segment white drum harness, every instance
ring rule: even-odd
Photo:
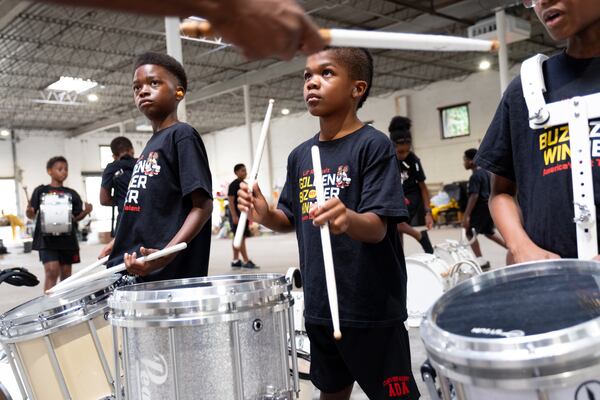
[[[574,209],[574,222],[576,226],[578,258],[583,259],[590,259],[598,255],[598,242],[596,226],[596,208],[594,197],[590,143],[589,119],[600,118],[600,93],[578,97],[547,104],[544,97],[546,90],[543,74],[542,64],[549,57],[539,54],[524,61],[521,67],[521,76],[523,91],[528,110],[530,128],[534,130],[554,126],[568,124],[570,140],[571,168]]]

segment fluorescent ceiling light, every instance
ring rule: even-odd
[[[283,115],[287,115],[290,114],[290,110],[286,108],[285,108],[281,110],[281,114]]]
[[[10,131],[6,129],[2,129],[1,131],[0,129],[0,136],[5,137],[11,136],[10,135]]]
[[[490,61],[486,60],[482,60],[479,64],[479,69],[482,70],[486,70],[490,68],[491,66],[491,65]]]
[[[87,96],[88,101],[93,102],[97,102],[99,98],[98,97],[96,94],[92,93]]]
[[[53,83],[46,88],[50,90],[81,93],[86,91],[98,85],[98,83],[94,81],[90,80],[85,80],[81,78],[77,78],[61,76],[59,80]]]

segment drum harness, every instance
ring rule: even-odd
[[[569,134],[574,215],[574,222],[576,227],[578,259],[590,259],[598,255],[597,220],[593,186],[592,165],[589,136],[590,136],[589,119],[600,118],[600,93],[582,96],[547,104],[544,95],[546,89],[542,66],[549,57],[539,54],[524,61],[521,67],[521,76],[523,93],[528,109],[529,125],[532,130],[568,124]]]

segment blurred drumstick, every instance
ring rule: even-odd
[[[64,284],[62,287],[58,288],[55,286],[45,292],[46,294],[50,294],[79,286],[95,280],[107,278],[121,272],[125,271],[127,267],[125,263],[122,263],[110,268],[76,279]],[[187,248],[187,243],[183,242],[163,249],[155,252],[147,256],[138,258],[137,261],[151,261],[183,250]]]
[[[272,98],[269,102],[262,126],[261,131],[256,149],[254,160],[248,184],[250,194],[252,194],[253,186],[257,179],[260,165],[269,129],[270,122],[274,101]],[[239,249],[242,243],[247,222],[247,212],[241,211],[233,243],[234,248]]]
[[[75,273],[69,277],[56,284],[52,289],[57,291],[64,287],[67,283],[75,280],[89,273],[95,269],[105,264],[108,260],[110,256],[105,256],[104,258],[97,260],[93,263],[87,266],[81,270]]]
[[[427,51],[498,51],[500,42],[494,41],[468,38],[455,36],[374,31],[337,29],[320,29],[320,35],[328,46],[337,47],[356,47],[382,49]],[[185,36],[195,38],[216,36],[209,21],[189,19],[180,24],[180,32]]]
[[[326,281],[329,303],[333,323],[334,333],[335,340],[340,340],[342,336],[340,328],[336,280],[335,275],[329,228],[328,222],[320,227],[320,232],[325,270]],[[324,191],[322,171],[319,147],[315,145],[311,149],[312,161],[314,173],[314,184],[317,196],[317,204],[320,208],[325,202],[325,195]]]

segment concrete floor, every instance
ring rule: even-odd
[[[249,253],[252,260],[261,267],[260,272],[272,272],[285,273],[289,267],[298,265],[298,255],[295,235],[291,234],[284,235],[269,235],[249,239],[247,244]],[[237,270],[232,271],[229,265],[231,258],[231,240],[213,238],[209,271],[209,275],[219,275],[235,273],[241,273]],[[34,288],[16,287],[3,283],[0,287],[0,312],[3,312],[30,299],[42,294],[41,284]],[[9,248],[10,254],[0,257],[0,269],[17,266],[26,268],[43,280],[43,267],[39,261],[37,252],[25,254],[18,248]],[[427,357],[417,329],[410,329],[411,350],[413,366],[413,372],[421,391],[423,400],[431,400],[420,378],[420,366]],[[504,266],[505,250],[486,239],[482,238],[480,242],[484,256],[491,262],[493,268]],[[81,244],[81,255],[82,263],[74,267],[74,271],[93,262],[103,246],[92,240]],[[440,243],[448,239],[459,240],[460,230],[453,228],[442,228],[433,230],[429,233],[432,243]],[[406,238],[405,243],[405,255],[423,252],[418,243],[411,238]],[[356,385],[351,399],[358,400],[368,399]],[[314,398],[319,398],[317,393]]]

